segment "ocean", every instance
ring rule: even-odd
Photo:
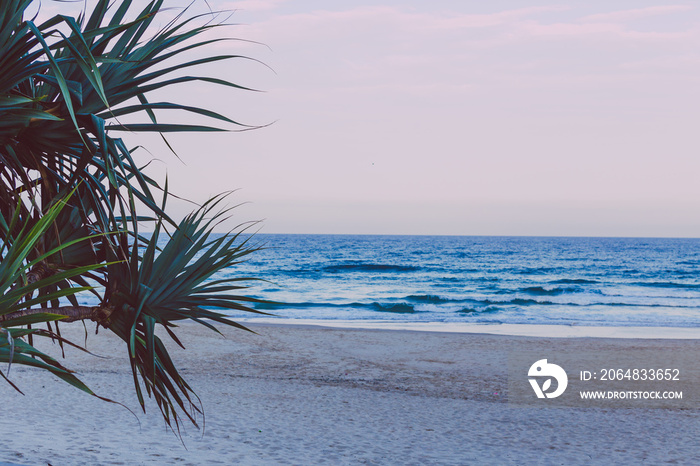
[[[248,295],[281,304],[261,304],[254,307],[283,319],[346,320],[404,322],[434,322],[689,327],[700,326],[700,239],[539,237],[308,235],[258,234],[251,241],[266,246],[234,269],[222,271],[214,279],[230,275],[258,277],[268,281],[252,283]],[[231,317],[251,317],[250,313],[234,313]]]

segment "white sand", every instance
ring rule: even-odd
[[[508,352],[560,346],[575,351],[597,348],[655,347],[682,352],[697,351],[697,340],[650,340],[587,338],[552,339],[496,335],[377,330],[338,329],[274,325],[255,325],[258,335],[223,328],[225,339],[195,324],[180,328],[187,351],[173,350],[175,362],[203,400],[207,426],[203,433],[187,425],[183,437],[187,450],[164,425],[157,409],[152,403],[146,415],[138,411],[124,344],[103,331],[97,337],[89,335],[88,349],[111,358],[104,360],[70,351],[68,362],[96,392],[124,403],[137,412],[141,425],[125,408],[103,402],[57,381],[53,376],[32,369],[13,366],[11,377],[28,395],[23,397],[1,382],[0,460],[22,464],[324,464],[640,464],[700,464],[700,412],[696,409],[609,409],[585,408],[535,409],[515,407],[505,401]],[[80,341],[81,325],[63,325],[64,333]]]

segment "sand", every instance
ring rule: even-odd
[[[194,324],[183,325],[179,330],[188,351],[173,349],[174,360],[201,398],[207,421],[203,431],[186,425],[181,440],[165,427],[153,402],[145,415],[138,410],[124,345],[103,330],[99,336],[89,335],[88,349],[109,359],[100,359],[70,350],[67,363],[99,394],[124,403],[137,414],[138,420],[126,408],[106,403],[59,382],[48,373],[13,365],[10,378],[26,392],[24,397],[1,382],[0,461],[29,465],[128,464],[549,464],[700,464],[700,406],[680,409],[567,407],[563,408],[524,408],[508,401],[508,357],[514,353],[539,350],[581,352],[606,349],[614,352],[642,348],[692,355],[698,353],[698,339],[548,338],[482,334],[327,328],[308,326],[254,324],[257,335],[233,329],[222,329],[225,338]],[[63,325],[63,333],[79,341],[84,333],[81,324]],[[693,385],[700,388],[700,374],[691,371]]]

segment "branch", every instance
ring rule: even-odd
[[[89,319],[98,322],[104,321],[107,309],[98,306],[94,307],[80,306],[65,306],[54,308],[35,308],[18,311],[10,313],[4,315],[0,315],[0,323],[13,319],[41,313],[48,313],[61,315],[67,317],[60,322],[72,322]]]
[[[20,282],[15,283],[11,288],[10,291],[13,291],[21,286],[35,283],[54,274],[54,270],[44,261],[42,261],[34,265],[31,270],[27,274],[27,283],[23,284]],[[31,296],[30,292],[27,296]]]

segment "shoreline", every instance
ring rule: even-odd
[[[231,319],[244,325],[248,324],[261,325],[332,328],[343,329],[386,330],[467,334],[482,334],[539,338],[597,338],[648,339],[671,339],[696,340],[700,339],[700,328],[686,327],[661,327],[615,326],[557,325],[529,324],[508,324],[441,322],[411,322],[344,320],[261,318],[235,318]]]

